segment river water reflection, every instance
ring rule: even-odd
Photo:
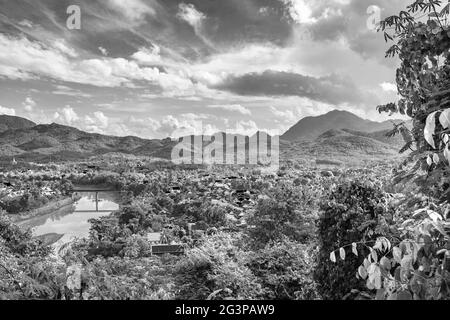
[[[24,228],[32,228],[34,236],[53,235],[60,235],[60,239],[57,242],[57,247],[76,238],[83,238],[88,236],[90,227],[89,219],[98,218],[110,214],[111,212],[119,209],[117,202],[117,193],[113,192],[79,192],[81,198],[71,206],[65,207],[50,214],[30,219],[20,224]]]

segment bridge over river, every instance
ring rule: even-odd
[[[82,187],[76,187],[75,186],[71,193],[74,193],[82,195],[82,196],[88,194],[93,196],[94,197],[95,209],[93,208],[91,209],[85,208],[76,209],[72,212],[111,212],[111,209],[103,209],[99,208],[99,201],[103,201],[101,195],[103,194],[114,195],[118,196],[120,192],[120,191],[114,189],[108,188],[85,187],[84,186]]]

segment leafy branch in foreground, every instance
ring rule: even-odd
[[[435,0],[416,0],[403,11],[398,14],[387,18],[380,23],[379,30],[384,32],[385,40],[395,42],[386,53],[386,57],[399,57],[400,65],[396,72],[396,83],[400,97],[398,101],[376,107],[379,112],[399,113],[412,118],[412,127],[410,131],[394,129],[393,133],[403,135],[405,142],[404,146],[400,151],[412,150],[398,172],[396,177],[397,181],[414,178],[419,185],[425,182],[429,185],[438,186],[437,190],[431,190],[424,185],[422,191],[427,192],[432,192],[442,198],[447,197],[450,187],[441,180],[446,179],[450,173],[447,164],[450,160],[449,143],[450,124],[448,120],[450,101],[450,33],[448,22],[449,12],[449,4],[443,6],[441,1]]]

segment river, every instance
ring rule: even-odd
[[[86,238],[89,234],[90,224],[88,220],[102,217],[110,214],[111,212],[119,209],[117,202],[117,193],[108,191],[106,192],[79,192],[80,199],[71,206],[68,206],[49,214],[29,219],[19,224],[23,228],[31,228],[34,236],[48,236],[48,238],[58,240],[52,244],[57,248],[66,243],[71,241],[76,238]]]

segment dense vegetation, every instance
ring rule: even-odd
[[[378,107],[380,111],[399,112],[413,118],[413,128],[410,132],[404,125],[396,126],[391,134],[402,133],[407,144],[400,151],[413,150],[397,172],[394,181],[412,180],[417,187],[414,193],[408,194],[409,200],[397,204],[397,214],[391,226],[400,233],[398,237],[380,237],[372,244],[365,241],[354,242],[353,247],[367,246],[370,250],[358,270],[358,276],[366,281],[367,288],[372,291],[376,290],[376,299],[448,299],[450,279],[450,255],[448,201],[450,187],[448,180],[450,155],[449,148],[449,122],[450,46],[450,29],[448,23],[450,5],[436,0],[416,0],[404,11],[381,22],[380,28],[384,33],[386,40],[395,42],[387,52],[387,56],[399,58],[401,63],[397,71],[397,85],[401,99],[397,102]],[[426,20],[416,19],[418,15],[426,16]],[[335,257],[332,253],[331,259],[335,261]],[[340,257],[345,260],[345,255]]]
[[[364,282],[355,277],[355,271],[363,261],[363,257],[370,252],[364,247],[347,247],[346,244],[362,241],[366,243],[371,243],[379,237],[386,236],[393,236],[393,232],[388,226],[392,224],[394,210],[390,206],[386,195],[379,186],[368,180],[364,183],[354,181],[341,184],[327,196],[327,201],[322,204],[322,214],[318,222],[320,251],[318,257],[318,262],[315,272],[315,278],[319,285],[319,289],[323,298],[330,299],[343,299],[353,290],[364,290]],[[334,249],[338,247],[344,247],[338,254],[345,259],[342,263],[336,264]],[[330,252],[332,252],[332,257],[330,262]],[[345,258],[348,253],[349,257]]]

